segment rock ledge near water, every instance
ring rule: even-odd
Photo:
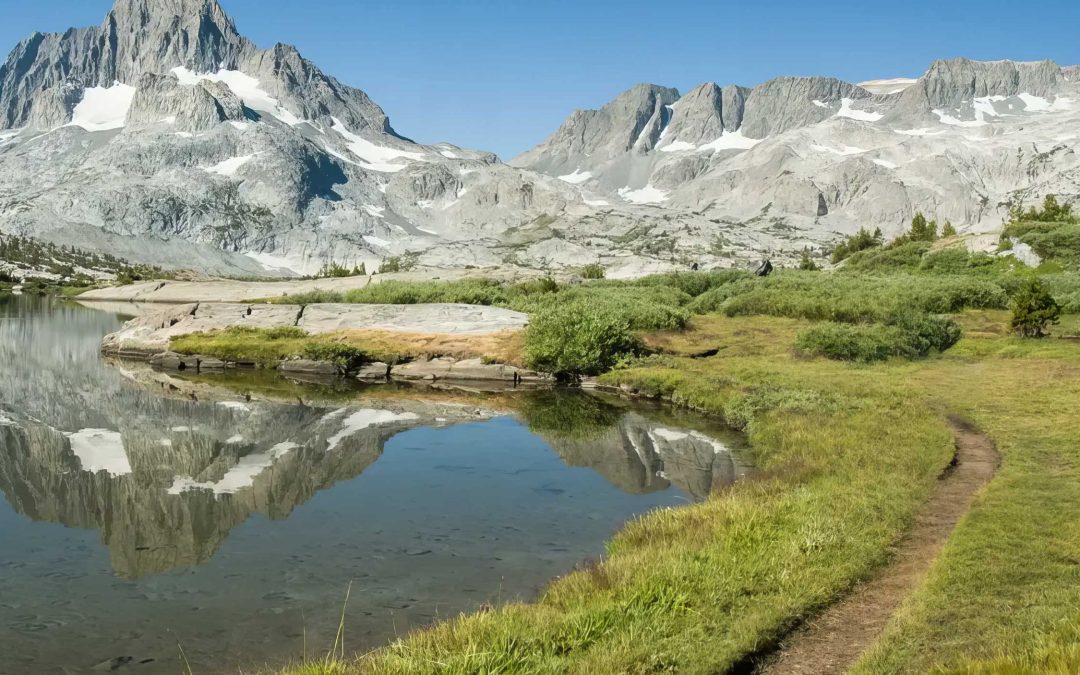
[[[193,372],[217,372],[229,368],[255,367],[254,363],[224,361],[213,357],[177,354],[170,350],[171,339],[190,334],[239,327],[258,329],[297,327],[312,335],[327,334],[353,330],[369,330],[406,335],[449,335],[467,338],[524,330],[528,323],[528,315],[503,308],[454,304],[379,305],[353,304],[319,304],[307,305],[220,303],[192,303],[153,307],[102,340],[102,352],[107,356],[147,361],[155,368]],[[278,371],[289,376],[322,378],[354,377],[367,382],[382,382],[391,380],[426,381],[483,381],[522,384],[550,383],[554,380],[548,375],[504,364],[490,363],[478,358],[457,359],[435,355],[400,364],[368,363],[349,373],[330,362],[305,360],[286,361],[277,366]]]

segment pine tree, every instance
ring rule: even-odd
[[[1060,308],[1043,283],[1036,277],[1032,275],[1021,287],[1014,297],[1012,305],[1012,315],[1009,327],[1023,338],[1039,338],[1043,337],[1048,326],[1059,323]]]
[[[946,220],[942,228],[941,236],[944,238],[957,236],[957,231],[953,225],[950,220]]]

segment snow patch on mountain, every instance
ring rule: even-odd
[[[621,188],[618,192],[619,196],[628,202],[636,204],[660,204],[668,199],[668,192],[655,187],[651,184],[636,190],[629,187]]]
[[[232,157],[210,167],[203,169],[207,172],[230,177],[234,176],[240,169],[254,158],[257,154],[251,154],[243,156]]]
[[[127,116],[136,92],[136,88],[118,82],[109,87],[93,87],[84,90],[82,99],[73,110],[72,119],[66,126],[76,126],[92,132],[118,129],[125,126]]]
[[[580,171],[579,169],[575,169],[575,171],[569,174],[562,175],[557,177],[558,179],[571,184],[577,185],[586,182],[592,177],[592,173],[588,171]]]
[[[293,126],[300,124],[302,120],[281,105],[279,101],[262,88],[259,80],[240,71],[222,69],[214,73],[195,73],[181,66],[171,70],[182,85],[193,86],[204,80],[224,83],[239,98],[243,101],[245,106],[257,112],[268,114],[286,124]]]
[[[702,145],[697,148],[698,152],[733,150],[747,150],[752,148],[760,143],[763,139],[754,139],[744,136],[741,130],[725,133],[715,140],[709,143]]]
[[[854,100],[850,98],[841,98],[841,105],[840,109],[836,114],[837,117],[844,117],[861,121],[876,122],[884,117],[884,113],[854,109],[853,106]]]
[[[379,145],[349,131],[341,121],[334,116],[332,128],[347,141],[347,146],[351,153],[362,161],[364,168],[379,172],[392,173],[400,171],[405,168],[407,163],[411,161],[425,161],[426,153],[406,151]]]

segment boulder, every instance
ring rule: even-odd
[[[322,376],[338,376],[340,373],[340,368],[332,363],[323,361],[305,360],[302,359],[285,361],[279,364],[277,370],[282,373],[286,374],[290,374]]]
[[[381,362],[375,362],[363,365],[356,373],[355,377],[360,380],[370,382],[383,382],[388,380],[390,376],[391,368],[389,364]]]
[[[553,380],[550,376],[508,365],[487,363],[480,359],[457,360],[448,358],[438,358],[427,361],[416,361],[393,367],[390,373],[391,379],[437,381],[435,380],[499,382],[516,384],[523,383],[545,383]]]
[[[171,352],[163,352],[152,356],[149,360],[151,366],[156,368],[172,370],[198,372],[199,368],[199,360],[197,356],[183,355]]]
[[[456,360],[445,358],[438,358],[425,361],[415,361],[394,366],[390,370],[391,379],[419,381],[424,380],[435,381],[433,380],[447,379]]]

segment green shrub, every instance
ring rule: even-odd
[[[886,248],[878,248],[866,250],[852,255],[842,269],[847,272],[888,272],[904,270],[914,270],[919,268],[925,255],[929,250],[931,246],[930,242],[919,241],[909,242]]]
[[[811,252],[809,248],[804,248],[802,252],[798,268],[804,271],[818,271],[821,269],[811,256]]]
[[[323,266],[318,275],[319,278],[340,278],[354,276],[362,276],[366,275],[366,267],[362,264],[351,269],[332,261]]]
[[[343,300],[348,303],[365,304],[406,304],[455,303],[485,305],[506,305],[509,300],[507,289],[497,281],[486,279],[464,279],[450,282],[430,281],[414,282],[391,280],[370,284],[363,288],[351,290],[343,294]]]
[[[594,280],[604,279],[606,275],[606,272],[603,266],[597,263],[593,263],[585,266],[579,270],[579,274],[583,279]]]
[[[405,272],[413,270],[417,266],[418,258],[417,254],[413,253],[406,253],[399,256],[392,256],[383,260],[380,266],[379,273],[388,273]]]
[[[831,259],[833,264],[837,264],[851,256],[859,252],[879,247],[883,244],[884,239],[879,227],[872,234],[864,228],[860,228],[859,232],[849,237],[834,248]]]
[[[639,352],[640,344],[632,332],[629,320],[623,314],[607,311],[592,304],[579,301],[554,305],[540,310],[531,317],[526,336],[525,358],[528,366],[540,371],[552,373],[564,379],[584,375],[595,375],[610,369],[621,357]]]
[[[636,280],[625,282],[625,285],[642,287],[665,286],[678,289],[694,299],[709,291],[744,279],[753,278],[750,273],[740,269],[720,269],[707,271],[689,272],[676,272],[646,276]]]
[[[514,296],[507,305],[512,309],[531,314],[553,307],[572,304],[588,307],[591,311],[624,318],[632,330],[681,329],[688,323],[690,313],[682,307],[690,301],[690,297],[676,288],[665,286],[637,287],[621,285],[600,285],[585,284],[562,288],[556,293]]]
[[[798,336],[796,344],[797,349],[804,353],[833,359],[868,363],[887,359],[896,354],[903,342],[902,332],[897,327],[878,324],[844,324],[828,322],[812,327]]]
[[[690,305],[690,311],[720,311],[729,316],[752,315],[767,315],[823,321],[835,321],[848,323],[886,321],[910,312],[941,314],[954,312],[969,308],[1005,308],[1008,304],[1008,297],[1004,289],[993,281],[967,276],[923,276],[899,274],[885,277],[849,274],[816,274],[789,270],[765,278],[743,282],[705,293]]]
[[[1005,235],[1016,238],[1028,245],[1044,260],[1058,261],[1072,268],[1080,267],[1080,224],[1072,222],[1058,223],[1036,222],[1011,223],[1005,230]]]
[[[305,344],[303,350],[303,356],[307,359],[333,363],[341,368],[348,370],[359,366],[371,360],[367,353],[356,347],[341,343],[316,341]]]
[[[1050,274],[1039,277],[1049,290],[1059,305],[1062,313],[1071,314],[1080,313],[1080,275],[1074,274]]]
[[[550,277],[544,277],[520,283],[511,288],[514,295],[524,295],[526,296],[539,295],[558,292],[560,288],[558,283]]]
[[[1043,337],[1048,326],[1059,323],[1060,307],[1042,282],[1037,277],[1031,277],[1021,288],[1014,297],[1012,303],[1012,315],[1010,321],[1010,328],[1019,335],[1026,338],[1039,338]]]
[[[885,360],[892,357],[917,358],[944,351],[956,344],[962,335],[959,326],[951,319],[926,315],[901,317],[893,324],[843,324],[830,322],[817,325],[799,335],[796,348],[806,353],[834,359],[867,363]]]

